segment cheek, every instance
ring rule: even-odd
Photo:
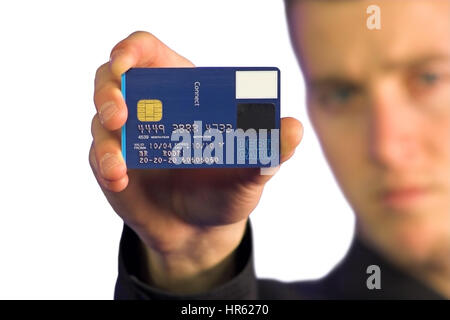
[[[438,205],[437,212],[441,212],[441,219],[435,219],[439,221],[439,227],[445,228],[449,239],[450,239],[450,112],[446,118],[442,118],[440,122],[435,121],[440,125],[436,125],[433,132],[433,137],[429,140],[433,139],[433,142],[436,149],[436,157],[434,166],[436,171],[436,183],[440,185],[441,196]]]
[[[450,207],[450,112],[445,115],[443,115],[439,118],[434,119],[434,121],[430,121],[426,128],[427,146],[426,150],[429,163],[430,176],[435,179],[436,184],[441,186],[441,190],[446,194],[446,202]]]
[[[445,121],[444,119],[438,128],[437,126],[437,131],[434,135],[435,145],[437,145],[440,151],[442,158],[447,166],[447,170],[449,170],[450,172],[450,114],[446,117]]]
[[[318,121],[315,125],[316,129],[322,148],[324,154],[335,177],[343,192],[351,202],[358,201],[359,198],[364,198],[363,193],[368,191],[370,184],[369,182],[370,168],[367,160],[365,147],[367,144],[364,140],[365,135],[356,125],[339,125],[324,121]]]
[[[425,130],[423,134],[428,138],[428,151],[441,161],[443,161],[448,171],[450,171],[450,82],[449,84],[438,89],[434,95],[430,94],[432,101],[428,107],[424,109],[423,115],[425,125]]]

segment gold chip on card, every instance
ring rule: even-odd
[[[163,106],[161,101],[156,99],[152,99],[148,100],[139,100],[137,104],[137,116],[139,121],[146,122],[156,122],[161,120],[162,118]]]

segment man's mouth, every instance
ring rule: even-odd
[[[381,198],[384,205],[390,208],[397,209],[403,209],[414,208],[424,201],[430,193],[429,188],[421,187],[417,187],[405,187],[393,188],[383,192]]]

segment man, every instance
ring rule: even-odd
[[[152,35],[144,32],[134,33],[113,48],[110,61],[99,68],[96,76],[94,101],[98,111],[92,122],[93,142],[90,153],[90,162],[97,179],[111,205],[126,223],[120,246],[119,269],[115,299],[173,299],[184,298],[207,299],[360,298],[429,299],[450,298],[450,0],[377,0],[381,15],[381,24],[373,30],[367,22],[367,8],[374,3],[362,0],[336,0],[332,1],[300,0],[286,3],[292,43],[305,77],[309,115],[326,157],[338,182],[357,217],[356,237],[346,258],[326,278],[316,281],[284,283],[273,280],[256,280],[253,268],[251,228],[247,217],[257,204],[264,185],[270,178],[250,169],[177,170],[176,181],[172,170],[127,171],[120,153],[119,129],[126,122],[126,107],[119,90],[120,74],[132,67],[193,66],[190,62],[167,47]],[[296,119],[284,118],[281,124],[281,163],[288,160],[301,140],[302,126]]]

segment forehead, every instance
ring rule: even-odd
[[[288,15],[291,35],[294,47],[306,76],[334,73],[340,74],[347,73],[358,75],[362,70],[377,69],[391,66],[406,60],[414,60],[429,56],[450,55],[450,0],[378,0],[376,4],[380,7],[381,19],[381,30],[368,30],[366,22],[370,15],[365,11],[374,2],[361,0],[302,0],[296,2],[289,8]]]

